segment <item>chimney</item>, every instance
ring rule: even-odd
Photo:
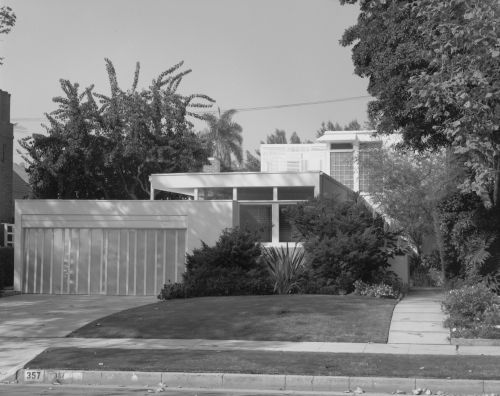
[[[202,172],[205,173],[219,173],[220,171],[220,160],[214,157],[209,157],[208,160],[211,163],[203,166],[203,168]]]

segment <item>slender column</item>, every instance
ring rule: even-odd
[[[272,243],[274,244],[278,244],[279,242],[279,204],[277,203],[273,203],[272,206]]]
[[[357,192],[359,189],[360,184],[359,183],[359,142],[356,138],[353,143],[353,190]]]

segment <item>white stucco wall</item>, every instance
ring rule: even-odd
[[[29,227],[44,228],[108,228],[113,229],[122,228],[145,229],[149,228],[166,229],[187,229],[186,239],[186,249],[188,253],[200,246],[202,240],[210,245],[215,243],[223,229],[236,225],[234,221],[235,203],[231,201],[117,201],[91,200],[16,200],[15,219],[15,262],[14,285],[15,290],[21,290],[21,275],[23,271],[23,228]]]

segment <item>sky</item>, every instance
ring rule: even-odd
[[[193,69],[180,84],[179,92],[186,95],[196,93],[206,94],[216,100],[215,109],[240,109],[233,119],[243,127],[243,149],[252,151],[276,129],[285,129],[289,137],[295,130],[302,139],[313,139],[322,122],[330,120],[344,124],[356,118],[362,125],[367,120],[366,110],[369,99],[366,89],[368,81],[355,75],[351,57],[351,49],[342,47],[339,42],[344,30],[355,23],[359,9],[357,5],[341,6],[338,0],[32,0],[2,0],[2,4],[12,7],[18,18],[12,33],[0,37],[0,54],[5,58],[0,70],[0,89],[11,93],[11,122],[15,123],[15,140],[36,133],[43,133],[44,114],[58,108],[51,98],[62,95],[59,79],[68,79],[85,87],[95,83],[95,92],[110,93],[104,59],[108,58],[114,63],[121,89],[131,87],[136,61],[141,63],[140,87],[148,88],[153,78],[180,61],[184,61],[184,69]],[[244,110],[250,108],[324,101],[339,100],[335,102],[260,110]],[[196,129],[202,130],[207,126],[202,122],[195,122]],[[15,162],[22,162],[21,156],[15,153]]]

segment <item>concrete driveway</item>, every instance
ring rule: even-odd
[[[128,296],[47,295],[35,294],[23,294],[0,298],[0,337],[37,337],[41,338],[62,337],[88,323],[101,317],[123,310],[151,303],[157,302],[156,297],[149,296],[132,297]]]
[[[12,375],[27,362],[48,347],[57,345],[63,337],[82,326],[101,317],[123,310],[159,301],[153,296],[142,296],[138,297],[124,296],[53,295],[24,294],[0,298],[0,382],[4,381]]]

